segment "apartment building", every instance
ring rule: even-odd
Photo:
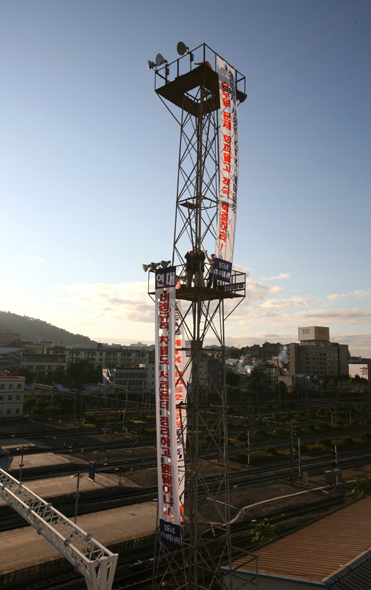
[[[5,418],[14,418],[23,416],[23,406],[25,382],[25,377],[20,377],[10,376],[7,371],[0,371],[0,419]]]
[[[146,366],[142,365],[140,366],[123,367],[113,368],[105,368],[102,370],[103,376],[103,382],[107,381],[114,384],[127,387],[131,393],[140,392],[154,393],[155,389],[154,365],[148,365]]]
[[[64,353],[49,355],[42,353],[25,353],[23,352],[19,354],[19,366],[28,369],[35,374],[39,372],[45,375],[55,372],[59,369],[66,370],[68,365],[66,352]]]
[[[123,366],[135,366],[141,364],[147,365],[149,361],[149,351],[141,350],[142,349],[104,347],[100,345],[96,349],[86,348],[75,348],[67,350],[68,363],[72,364],[81,361],[86,361],[93,365],[96,368],[100,366],[106,368],[113,368]]]
[[[292,343],[288,345],[289,361],[289,375],[306,374],[320,378],[337,376],[349,374],[348,367],[348,345],[331,342],[330,337],[329,328],[313,326],[306,328],[298,328],[298,335],[299,343]]]

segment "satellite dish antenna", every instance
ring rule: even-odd
[[[148,70],[152,69],[154,68],[156,64],[150,60],[147,61],[147,66]]]
[[[179,42],[177,45],[177,51],[180,56],[184,55],[186,51],[190,50],[189,49],[183,42]]]
[[[157,67],[163,65],[161,64],[167,63],[167,61],[159,52],[156,56],[155,62]]]

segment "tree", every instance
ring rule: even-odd
[[[34,379],[33,373],[28,369],[25,367],[19,367],[21,368],[12,369],[10,373],[14,376],[23,376],[26,378],[25,381],[26,384],[32,384]]]
[[[252,542],[262,544],[267,542],[273,539],[277,536],[277,530],[272,524],[268,523],[260,522],[262,523],[255,523],[251,530],[252,534]]]
[[[69,365],[67,370],[62,381],[62,384],[67,387],[75,388],[80,389],[83,383],[97,383],[101,381],[102,375],[102,371],[100,367],[96,369],[92,365],[85,361],[81,361]]]
[[[266,374],[262,371],[255,367],[251,370],[250,377],[250,382],[253,388],[253,389],[262,388],[266,386],[268,381],[267,378]]]
[[[278,381],[278,385],[279,391],[281,394],[282,395],[287,395],[288,388],[286,383],[282,381]]]
[[[226,373],[226,384],[233,387],[238,387],[240,383],[240,376],[239,374],[232,371],[233,370],[228,370]]]

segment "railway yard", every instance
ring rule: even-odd
[[[44,423],[26,420],[0,429],[0,446],[11,454],[0,457],[0,467],[71,519],[77,514],[77,524],[112,551],[120,554],[113,588],[117,590],[127,588],[145,588],[150,586],[152,578],[153,554],[157,507],[157,482],[155,436],[139,436],[101,428],[72,427],[59,421]],[[298,463],[295,459],[295,487],[290,486],[290,459],[259,465],[246,466],[236,459],[239,453],[246,452],[246,444],[234,438],[232,428],[229,463],[230,497],[233,545],[248,549],[252,548],[251,531],[254,522],[266,522],[275,526],[279,534],[290,531],[307,522],[343,505],[344,496],[357,476],[365,477],[371,474],[371,445],[356,449],[342,450],[338,457],[338,467],[342,470],[343,482],[332,488],[325,484],[324,472],[333,467],[333,454],[329,452],[313,457],[302,457],[300,470],[308,474],[308,482],[298,478]],[[76,573],[66,560],[4,501],[0,499],[0,586],[4,588],[32,590],[69,588],[73,590],[86,587],[81,575]],[[211,488],[218,479],[220,469],[217,456],[210,460],[210,452],[203,473]],[[319,437],[317,432],[301,436],[303,444],[314,444]],[[88,478],[89,460],[96,463],[95,482]],[[254,450],[265,450],[268,442],[254,442]],[[277,448],[287,449],[290,442],[281,439],[276,442]],[[354,438],[361,436],[361,429],[355,425],[350,433]],[[76,503],[77,477],[79,477],[79,494]]]

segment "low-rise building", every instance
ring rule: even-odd
[[[354,378],[358,375],[361,378],[368,379],[366,380],[371,381],[371,362],[367,362],[363,363],[350,363],[349,366],[349,376],[353,378]]]
[[[105,368],[102,370],[103,376],[103,382],[107,381],[110,383],[127,387],[130,393],[142,393],[147,392],[147,368],[144,366],[133,366],[131,367]]]
[[[11,377],[7,371],[0,371],[0,419],[5,418],[14,418],[23,416],[23,406],[25,382],[25,377],[12,376]]]
[[[49,355],[42,353],[26,353],[22,352],[20,355],[19,367],[26,368],[34,374],[39,373],[45,376],[49,373],[53,373],[59,369],[66,371],[68,365],[66,353]]]
[[[1,347],[6,346],[10,346],[15,342],[19,342],[20,340],[20,334],[15,332],[9,331],[0,331],[0,345]]]
[[[153,394],[155,394],[155,365],[151,363],[147,365],[143,365],[127,367],[109,368],[102,369],[103,379],[103,383],[106,381],[110,383],[128,387],[130,392],[143,392]]]
[[[101,344],[96,349],[88,348],[73,348],[66,351],[67,353],[68,363],[73,364],[81,361],[85,361],[96,367],[114,368],[124,366],[129,367],[141,364],[148,364],[150,351],[141,349],[104,347]]]

